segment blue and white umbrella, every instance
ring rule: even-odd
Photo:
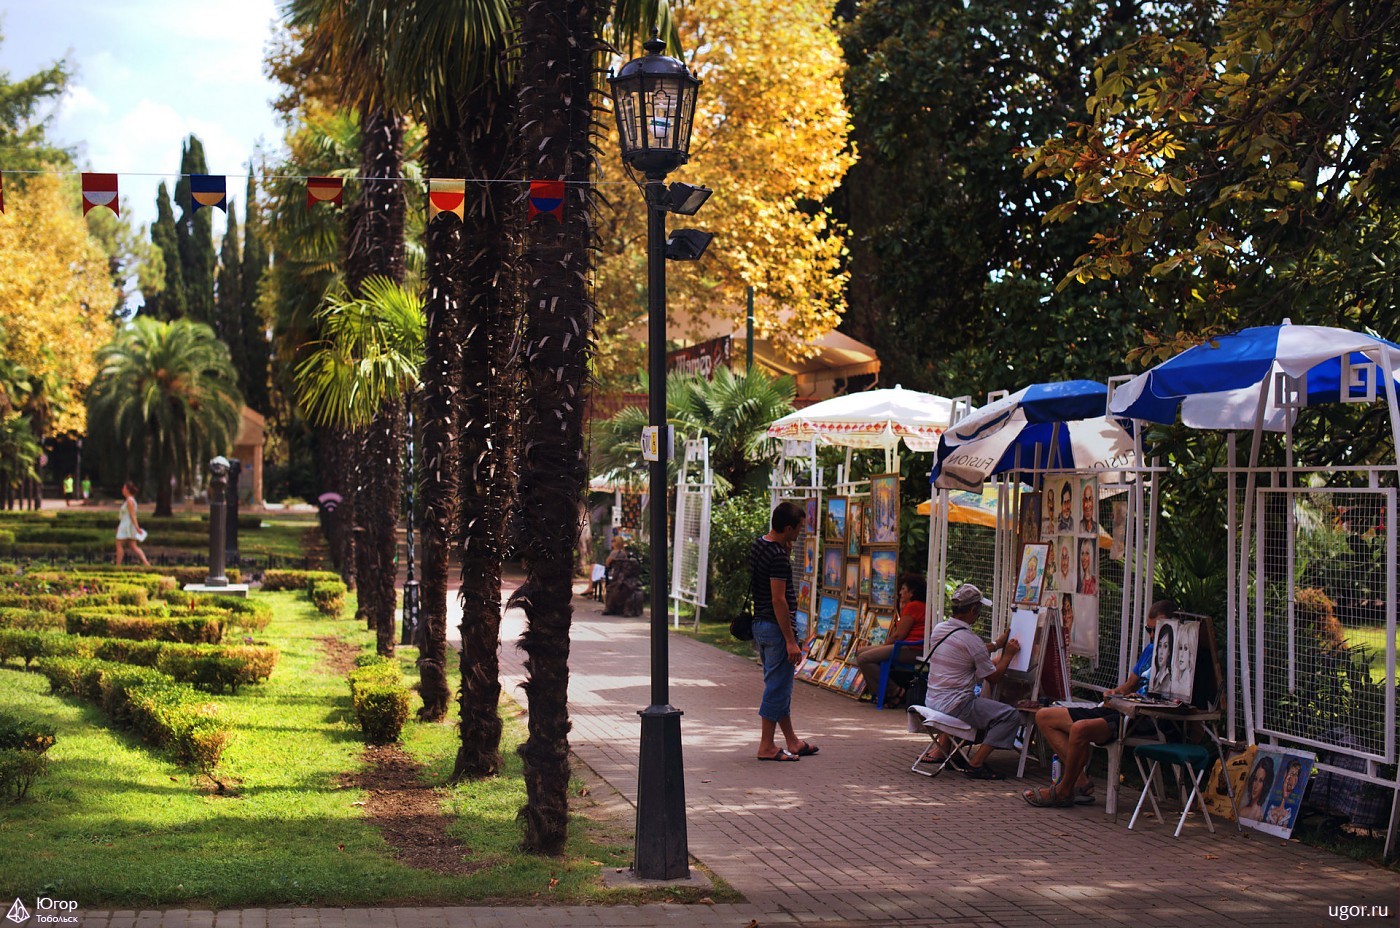
[[[1115,471],[1133,467],[1136,459],[1133,437],[1121,422],[1104,417],[1107,388],[1101,383],[1080,380],[1031,385],[979,409],[942,434],[931,476],[936,488],[977,490],[989,477],[1011,471],[1059,469]]]
[[[1250,328],[1198,345],[1158,365],[1116,390],[1110,405],[1112,414],[1153,422],[1174,423],[1179,412],[1183,424],[1196,429],[1255,429],[1263,400],[1262,429],[1283,432],[1288,426],[1288,408],[1280,406],[1274,384],[1278,374],[1283,373],[1305,385],[1305,395],[1298,398],[1300,405],[1315,406],[1342,400],[1344,379],[1348,398],[1384,397],[1386,387],[1378,372],[1389,368],[1393,378],[1400,359],[1400,345],[1366,334],[1331,327],[1292,325],[1285,321],[1282,325]]]

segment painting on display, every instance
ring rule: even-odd
[[[1078,482],[1079,516],[1076,533],[1081,536],[1088,536],[1097,539],[1099,528],[1097,516],[1098,504],[1098,487],[1096,478],[1080,478]]]
[[[1164,618],[1158,620],[1153,642],[1153,653],[1148,685],[1152,695],[1188,703],[1192,700],[1200,632],[1200,620],[1188,619]]]
[[[807,535],[803,543],[803,553],[801,565],[801,574],[810,577],[816,574],[818,543],[817,538],[813,535]]]
[[[1316,754],[1260,745],[1242,791],[1238,797],[1240,824],[1283,839],[1289,838],[1297,819],[1307,784],[1316,761]]]
[[[859,601],[860,593],[860,564],[859,559],[848,559],[845,568],[845,580],[843,590],[843,598],[846,603],[855,604]]]
[[[842,606],[839,611],[838,624],[838,630],[843,636],[849,633],[853,633],[857,622],[858,612],[857,607],[853,606]]]
[[[817,529],[818,521],[818,499],[815,496],[806,498],[803,502],[805,517],[804,531],[815,534]]]
[[[826,589],[833,590],[841,589],[844,579],[844,549],[837,544],[824,549],[822,563],[821,586]]]
[[[840,607],[839,599],[835,596],[824,594],[819,599],[816,631],[817,635],[823,635],[836,627],[837,617]]]
[[[831,497],[826,502],[823,536],[828,541],[844,544],[847,526],[847,508],[848,500],[844,497]]]
[[[862,542],[862,528],[864,505],[861,501],[851,500],[848,505],[847,537],[846,542],[846,554],[848,558],[859,558]]]
[[[870,543],[875,545],[888,544],[899,544],[899,474],[889,474],[871,478],[869,503],[871,511]]]
[[[805,607],[811,603],[812,587],[810,580],[804,579],[799,582],[798,597],[798,602],[800,606]]]
[[[871,558],[869,554],[863,554],[859,560],[860,583],[859,594],[862,598],[868,598],[870,594],[871,584]]]
[[[1031,492],[1020,495],[1020,523],[1019,530],[1021,542],[1027,544],[1037,543],[1041,541],[1041,516],[1040,501],[1042,494],[1038,492]]]
[[[798,640],[804,640],[808,637],[809,627],[809,617],[808,612],[804,609],[799,608],[794,614],[795,633]]]
[[[1074,478],[1047,478],[1045,482],[1045,490],[1047,497],[1053,498],[1055,515],[1053,530],[1060,534],[1073,534],[1075,529],[1074,498]],[[1048,532],[1049,528],[1042,529]]]
[[[870,556],[871,560],[871,587],[869,599],[871,607],[890,609],[894,608],[896,603],[897,571],[897,552],[891,549],[873,551]]]
[[[1076,592],[1094,596],[1098,595],[1098,552],[1097,535],[1089,537],[1080,537],[1075,540],[1078,551],[1078,569],[1076,581]]]
[[[1062,619],[1069,636],[1069,653],[1078,656],[1094,657],[1098,656],[1098,617],[1097,613],[1098,597],[1079,594],[1063,594],[1064,600],[1072,603],[1072,610],[1067,613],[1062,609]]]
[[[1014,602],[1018,604],[1035,605],[1040,602],[1050,547],[1048,544],[1032,543],[1023,546],[1020,569],[1018,570]]]
[[[1051,559],[1056,567],[1047,587],[1061,593],[1077,593],[1077,581],[1075,539],[1067,534],[1053,537]]]

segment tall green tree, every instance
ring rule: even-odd
[[[260,307],[260,288],[269,263],[256,176],[250,162],[245,201],[244,240],[239,282],[242,340],[239,362],[240,384],[247,406],[266,416],[271,412],[268,382],[271,345],[268,336],[268,328]]]
[[[59,103],[71,82],[72,72],[66,61],[60,60],[28,76],[13,80],[8,72],[0,72],[0,149],[5,152],[5,171],[15,172],[70,165],[72,160],[71,151],[55,144],[48,136],[48,129]],[[23,175],[11,174],[10,183]],[[0,32],[0,45],[5,40]]]
[[[172,478],[181,486],[191,485],[204,461],[228,452],[237,433],[242,402],[228,351],[208,326],[185,319],[166,322],[140,315],[98,353],[98,372],[88,395],[89,438],[98,458],[116,467],[124,477],[153,480],[156,489],[156,515],[171,515]]]
[[[182,147],[179,178],[175,188],[175,199],[181,210],[176,226],[179,259],[185,288],[186,315],[195,320],[211,325],[215,323],[214,293],[216,258],[212,235],[212,217],[210,209],[196,210],[190,191],[189,175],[209,173],[203,147],[197,136],[190,135]]]
[[[226,229],[220,245],[215,296],[215,322],[213,326],[217,335],[229,348],[234,367],[240,374],[240,388],[242,388],[243,352],[243,301],[239,228],[235,202],[230,200],[228,204]]]
[[[182,319],[187,312],[184,272],[180,256],[179,235],[167,184],[163,181],[159,185],[157,195],[157,217],[151,228],[150,234],[154,248],[161,254],[164,271],[164,275],[160,288],[151,288],[143,293],[144,303],[143,314],[162,320]]]
[[[849,19],[842,37],[848,68],[844,84],[860,161],[851,169],[835,202],[850,227],[851,274],[844,330],[878,349],[884,381],[953,395],[1002,389],[1065,376],[1102,377],[1121,373],[1121,361],[1149,312],[1136,293],[1104,280],[1070,291],[1055,290],[1094,228],[1089,214],[1074,226],[1042,227],[1042,215],[1061,195],[1058,181],[1025,175],[1021,151],[1059,132],[1082,111],[1094,59],[1147,30],[1177,27],[1196,4],[1145,4],[1095,0],[988,0],[976,3],[942,3],[931,0],[863,0],[840,7]]]

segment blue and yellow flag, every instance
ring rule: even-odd
[[[226,178],[222,176],[191,174],[189,177],[191,198],[193,202],[193,210],[197,212],[200,207],[217,207],[227,212]]]

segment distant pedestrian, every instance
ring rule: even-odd
[[[150,564],[138,543],[146,538],[147,533],[140,528],[137,516],[136,486],[128,480],[122,487],[123,498],[116,535],[115,563],[120,566],[123,562],[124,551],[128,551],[144,565]]]
[[[89,500],[91,489],[91,482],[90,478],[84,477],[81,482],[81,488],[82,498],[85,503]]]
[[[73,476],[70,474],[63,479],[63,489],[65,506],[71,506],[74,499],[75,480]]]
[[[774,509],[768,533],[754,540],[749,554],[750,588],[753,610],[753,636],[763,669],[764,691],[760,705],[761,737],[756,757],[761,761],[796,761],[801,757],[818,754],[818,748],[797,737],[791,721],[791,701],[796,665],[802,654],[795,635],[796,590],[793,583],[790,552],[805,523],[805,511],[792,502],[782,502]],[[775,734],[781,728],[787,746],[781,750],[776,744]]]

